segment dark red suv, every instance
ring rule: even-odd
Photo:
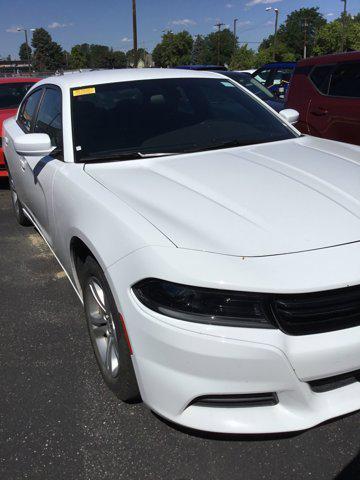
[[[349,53],[337,54],[311,58],[298,62],[291,81],[286,100],[286,108],[292,108],[300,112],[299,123],[295,126],[303,133],[344,142],[360,145],[360,52],[353,52]]]

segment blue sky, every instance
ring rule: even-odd
[[[132,44],[131,0],[0,0],[0,56],[11,54],[13,58],[17,56],[19,47],[24,37],[23,32],[17,33],[15,27],[25,27],[29,28],[44,27],[50,32],[54,40],[60,43],[68,51],[75,43],[97,43],[109,45],[115,49],[128,50]],[[267,6],[279,7],[281,23],[288,13],[301,7],[319,6],[320,10],[329,20],[337,17],[344,6],[340,0],[188,0],[137,0],[139,45],[151,51],[160,38],[162,30],[171,28],[174,32],[186,29],[192,34],[206,34],[212,31],[217,20],[232,26],[234,18],[238,18],[238,35],[240,41],[257,42],[273,31],[274,13],[264,11]],[[348,11],[354,14],[360,11],[360,0],[348,0]],[[251,43],[251,47],[256,47],[258,43]]]

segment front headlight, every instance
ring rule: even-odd
[[[254,293],[239,292],[188,286],[153,278],[149,278],[139,282],[132,287],[133,291],[140,302],[150,309],[161,314],[186,321],[209,324],[253,328],[276,328],[275,324],[270,320],[269,309],[265,295]]]

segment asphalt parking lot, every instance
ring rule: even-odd
[[[214,479],[270,480],[311,478],[315,479],[360,480],[360,412],[350,415],[298,434],[281,436],[223,436],[183,430],[161,420],[142,404],[126,405],[119,402],[102,383],[91,349],[80,303],[62,271],[33,227],[24,228],[17,225],[11,211],[10,196],[6,180],[0,183],[0,339],[0,479],[8,480],[29,479],[81,479],[92,480],[116,479],[193,480]]]

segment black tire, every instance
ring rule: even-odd
[[[20,200],[18,197],[13,180],[9,173],[9,184],[11,196],[12,203],[14,214],[18,223],[23,226],[29,226],[33,224],[31,222],[25,214]]]
[[[127,339],[116,304],[104,274],[100,266],[92,256],[88,256],[80,268],[80,280],[83,292],[85,313],[89,334],[97,362],[104,381],[111,391],[121,400],[128,403],[132,403],[141,399],[135,374]],[[108,321],[111,321],[112,327],[116,334],[111,337],[116,343],[118,356],[118,365],[116,375],[109,373],[104,364],[97,342],[103,336],[94,333],[98,327],[94,325],[91,310],[94,303],[94,297],[91,290],[95,280],[103,290]],[[100,342],[105,342],[109,337],[104,334],[104,339]],[[107,324],[105,324],[99,328],[105,328]]]

